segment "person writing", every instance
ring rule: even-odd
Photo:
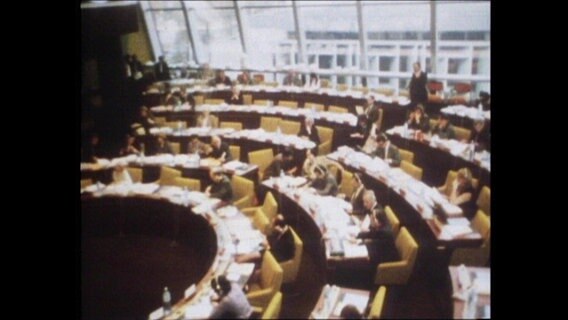
[[[428,100],[428,94],[426,86],[428,80],[427,78],[427,74],[421,70],[421,66],[419,62],[415,62],[413,65],[413,73],[409,85],[409,91],[411,103],[412,105],[416,105],[420,103],[426,103]]]
[[[400,154],[398,149],[394,144],[393,146],[387,137],[384,133],[377,133],[377,139],[376,137],[377,146],[376,150],[372,154],[384,160],[391,166],[400,166],[401,160]]]
[[[210,172],[210,177],[213,183],[205,189],[205,194],[210,197],[219,199],[225,203],[231,203],[233,196],[233,192],[231,184],[229,178],[225,175],[224,175],[221,167],[213,167]]]
[[[279,176],[281,171],[288,175],[293,175],[296,173],[297,169],[296,163],[294,161],[293,151],[287,146],[281,153],[275,156],[273,160],[270,164],[265,170],[263,176],[264,178],[275,177]]]
[[[338,191],[338,185],[336,180],[331,173],[329,173],[326,167],[322,165],[317,165],[314,170],[315,179],[310,182],[308,186],[313,188],[318,195],[325,196],[336,196]]]
[[[222,163],[230,161],[234,160],[233,159],[230,149],[227,143],[222,142],[221,138],[218,136],[213,136],[211,139],[211,145],[212,149],[210,153],[209,152],[208,157],[214,158]]]
[[[212,300],[217,303],[209,317],[212,319],[249,319],[253,313],[253,310],[243,290],[235,283],[230,282],[224,275],[221,275],[211,280],[211,285],[217,296],[217,297]]]

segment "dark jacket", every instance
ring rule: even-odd
[[[387,159],[392,159],[392,162],[389,164],[392,166],[400,166],[401,159],[399,151],[397,147],[391,143],[388,149]],[[377,149],[372,154],[384,160],[386,159],[385,156],[385,148],[383,147],[377,147]]]
[[[219,199],[226,202],[231,202],[233,197],[233,192],[231,184],[229,178],[225,176],[224,175],[222,179],[219,183],[213,182],[211,185],[210,193],[210,197]]]
[[[233,160],[233,158],[230,151],[229,145],[224,142],[221,142],[219,149],[213,148],[212,149],[211,153],[208,155],[211,157],[217,159],[221,157],[224,152],[225,154],[225,160],[228,162]]]
[[[303,137],[308,137],[308,139],[316,144],[316,147],[320,145],[321,141],[320,140],[318,131],[315,125],[312,126],[311,130],[311,134],[308,134],[305,124],[301,126],[298,136]]]
[[[289,260],[293,258],[295,253],[295,248],[294,239],[290,228],[288,227],[286,231],[280,236],[276,234],[272,234],[268,239],[270,246],[270,250],[273,255],[278,262],[283,262]]]
[[[419,77],[415,77],[415,75],[413,72],[409,86],[409,90],[410,98],[411,102],[415,104],[418,103],[423,103],[427,102],[428,98],[428,93],[426,88],[427,80],[427,75],[425,72],[421,72]]]

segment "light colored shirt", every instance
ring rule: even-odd
[[[246,319],[250,317],[253,311],[253,310],[246,296],[240,287],[236,283],[231,283],[231,289],[229,293],[219,301],[219,303],[214,309],[210,316],[210,318],[214,319],[222,317],[233,317],[237,319]]]

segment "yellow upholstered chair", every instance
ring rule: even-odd
[[[296,101],[281,100],[278,102],[278,106],[290,108],[295,109],[299,108],[298,107],[298,102]]]
[[[311,103],[305,103],[304,108],[307,109],[313,109],[319,112],[325,110],[325,106],[323,104]]]
[[[236,146],[230,145],[229,148],[229,150],[234,160],[236,160],[240,161],[240,146]]]
[[[196,95],[194,96],[195,104],[196,106],[204,104],[204,96],[202,95]]]
[[[178,142],[169,142],[171,148],[174,155],[180,154],[180,143]]]
[[[165,126],[166,121],[166,117],[154,117],[154,120],[157,126]]]
[[[321,144],[318,146],[318,155],[326,155],[330,153],[332,148],[333,139],[333,135],[334,131],[333,129],[321,126],[316,126],[320,140]]]
[[[469,141],[469,140],[471,136],[471,130],[462,127],[454,126],[453,127],[455,132],[456,138],[456,139],[460,141],[464,140]]]
[[[438,120],[436,119],[431,119],[430,117],[429,122],[430,130],[433,130],[436,126],[438,122]]]
[[[220,124],[220,128],[232,128],[238,131],[241,130],[242,130],[242,123],[238,122],[221,122]]]
[[[482,245],[478,248],[458,248],[454,250],[450,261],[450,265],[457,265],[464,264],[468,266],[486,267],[489,261],[490,251],[490,219],[482,210],[478,210],[475,216],[471,221],[471,228],[475,231],[481,234],[482,238],[484,239]]]
[[[247,296],[248,299],[251,304],[256,307],[260,307],[265,310],[276,293],[280,291],[283,278],[283,270],[270,252],[269,250],[264,253],[260,274],[260,282],[250,285],[250,290]]]
[[[372,302],[371,307],[369,314],[368,319],[380,319],[383,310],[386,293],[387,290],[385,286],[381,286],[375,295],[375,296]]]
[[[180,128],[182,129],[186,129],[187,127],[187,123],[184,121],[171,121],[169,122],[164,122],[163,125],[164,127],[168,127],[173,129],[175,130]]]
[[[251,94],[243,94],[243,104],[246,105],[252,105],[253,101],[252,96]]]
[[[301,127],[300,123],[295,121],[281,120],[279,125],[283,134],[297,135],[299,132]]]
[[[342,170],[342,177],[341,182],[339,186],[339,193],[340,193],[345,195],[347,199],[350,199],[352,195],[355,190],[353,183],[353,173],[350,172],[346,170]]]
[[[404,160],[402,160],[400,166],[401,169],[408,174],[417,180],[421,180],[423,173],[423,169],[411,163]]]
[[[133,183],[141,183],[143,180],[143,170],[139,168],[136,168],[128,167],[127,170],[131,178]]]
[[[449,170],[447,176],[444,186],[444,193],[448,196],[450,196],[452,183],[457,177],[457,171],[451,170]],[[477,189],[479,183],[478,179],[473,178],[472,180],[472,184],[474,189]]]
[[[479,209],[486,213],[490,216],[491,207],[490,196],[490,188],[486,186],[485,186],[483,187],[482,187],[478,198],[476,203]]]
[[[393,232],[393,236],[396,238],[397,237],[400,230],[401,223],[400,222],[398,218],[390,206],[386,206],[385,208],[385,212],[386,216],[392,227]]]
[[[253,203],[254,193],[254,183],[248,179],[235,175],[233,175],[231,179],[231,183],[233,191],[233,196],[234,200],[233,205],[239,209],[251,207]]]
[[[259,181],[263,181],[263,174],[265,170],[271,163],[274,157],[273,151],[270,147],[270,149],[263,149],[248,153],[249,163],[257,165],[259,167],[258,170]]]
[[[196,179],[180,177],[177,177],[173,179],[173,185],[184,188],[182,187],[187,187],[188,190],[195,191],[201,191],[201,184],[200,180]]]
[[[277,292],[273,297],[270,302],[266,308],[262,313],[261,319],[279,319],[282,303],[282,294],[281,292]]]
[[[274,81],[270,82],[266,81],[263,84],[266,86],[274,87],[278,87],[279,83]]]
[[[387,96],[391,96],[394,94],[395,90],[391,88],[383,88],[385,87],[381,88],[371,89],[371,93],[372,92],[380,94]]]
[[[399,94],[397,94],[401,97],[405,97],[409,98],[410,97],[409,90],[405,89],[401,89],[400,91],[399,89]]]
[[[278,208],[278,204],[271,192],[267,192],[262,206],[259,206],[241,209],[244,214],[248,216],[254,216],[256,209],[260,209],[271,222],[277,214]]]
[[[162,166],[160,172],[160,176],[158,182],[161,185],[174,185],[174,179],[178,177],[181,177],[181,172],[175,169],[168,167]]]
[[[347,108],[343,107],[336,106],[330,105],[328,109],[329,112],[342,113],[347,113],[349,112]]]
[[[268,106],[270,100],[260,99],[255,99],[254,102],[255,106],[256,105]]]
[[[83,189],[93,184],[93,183],[92,179],[81,179],[80,184],[81,182],[81,189]]]
[[[348,85],[346,84],[339,84],[336,86],[336,90],[339,91],[346,91],[348,89]]]
[[[252,217],[252,223],[254,227],[264,234],[268,234],[270,225],[270,221],[269,220],[261,209],[256,209],[253,214]]]
[[[375,284],[380,285],[405,285],[408,281],[413,271],[418,250],[418,246],[416,242],[409,232],[405,227],[402,227],[396,239],[395,244],[401,259],[400,261],[380,263],[377,267],[377,272],[375,278]]]
[[[362,92],[363,94],[367,94],[369,91],[370,90],[366,87],[359,86],[355,86],[350,89],[353,91]]]
[[[218,105],[225,103],[225,101],[224,99],[220,99],[206,98],[204,102],[205,104]]]
[[[413,163],[414,157],[414,153],[410,151],[403,149],[399,148],[399,153],[402,161],[403,160],[404,160],[410,163]]]
[[[281,118],[277,117],[268,117],[262,116],[260,120],[260,127],[266,131],[269,132],[275,132],[280,124]]]
[[[283,283],[290,283],[295,281],[297,277],[301,262],[303,249],[303,241],[291,227],[289,227],[294,239],[294,243],[295,249],[294,256],[292,259],[279,263],[283,271]]]

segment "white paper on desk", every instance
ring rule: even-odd
[[[347,240],[343,242],[344,248],[344,253],[346,258],[361,258],[368,257],[368,252],[367,247],[363,244],[357,244],[351,243],[351,242]]]
[[[367,213],[364,218],[362,222],[361,223],[360,229],[363,230],[368,230],[370,225],[370,217]]]
[[[253,263],[233,263],[227,268],[227,273],[235,273],[237,274],[250,276],[252,273],[254,269],[255,264]]]
[[[213,305],[208,301],[204,300],[200,302],[200,303],[188,306],[186,309],[185,314],[185,319],[205,319],[209,318],[213,310]]]
[[[441,205],[444,212],[449,216],[454,216],[459,215],[463,213],[462,209],[458,206],[450,203],[446,201],[443,201]]]
[[[156,310],[149,314],[148,320],[157,320],[161,319],[164,315],[164,312],[163,307],[160,307],[160,308]]]
[[[485,295],[490,295],[490,272],[488,271],[476,271],[475,274],[476,276],[475,283],[478,294]]]
[[[473,231],[470,226],[452,225],[445,225],[442,227],[442,231],[444,231],[448,233],[453,238],[464,235],[470,233],[474,232]]]
[[[344,307],[345,306],[349,304],[354,305],[360,313],[363,313],[368,301],[368,297],[363,296],[349,293],[345,293],[343,299],[339,301],[333,313],[333,315],[338,316],[340,316],[341,312]]]
[[[196,292],[196,288],[195,284],[192,284],[191,286],[187,288],[184,292],[184,298],[188,298],[189,297]]]
[[[449,218],[447,219],[447,223],[448,225],[459,226],[470,226],[470,223],[468,219],[463,217],[458,217],[460,218]]]
[[[223,218],[228,218],[236,216],[238,213],[238,209],[234,206],[226,206],[217,210],[218,215]]]

